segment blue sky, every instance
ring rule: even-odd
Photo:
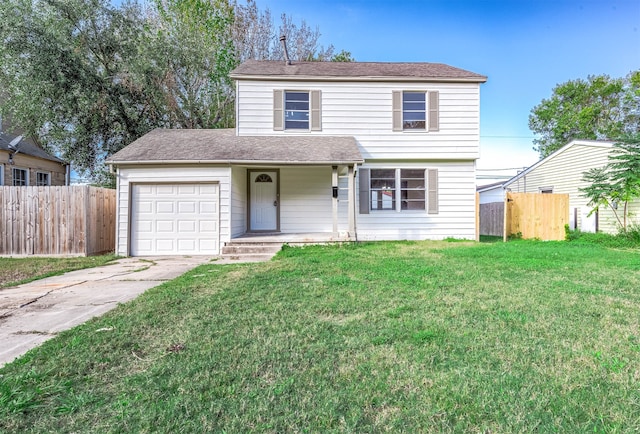
[[[640,0],[533,1],[409,0],[255,0],[260,9],[269,8],[277,26],[281,12],[289,15],[298,23],[303,19],[322,33],[321,43],[350,51],[357,61],[386,61],[441,62],[488,76],[488,81],[481,86],[481,158],[478,163],[479,174],[514,174],[514,171],[490,171],[486,170],[529,166],[538,160],[538,154],[532,150],[532,134],[528,127],[528,116],[533,107],[550,96],[554,85],[600,73],[619,78],[640,67]]]

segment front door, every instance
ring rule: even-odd
[[[278,191],[278,171],[249,171],[249,178],[250,187],[249,226],[249,231],[275,231],[279,230],[278,223],[279,208]]]

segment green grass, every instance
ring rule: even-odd
[[[36,280],[65,273],[71,271],[104,265],[118,258],[112,254],[105,255],[84,257],[46,257],[0,258],[0,288],[26,283]]]
[[[612,250],[583,243],[518,241],[506,243],[408,242],[286,248],[270,263],[237,265],[205,265],[69,332],[65,332],[0,370],[0,431],[15,432],[482,432],[638,432],[640,426],[640,256],[637,251]]]

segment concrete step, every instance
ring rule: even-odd
[[[222,247],[222,254],[225,255],[252,254],[268,254],[272,256],[276,253],[281,250],[282,244],[280,243],[267,245],[261,244],[248,244],[250,243],[234,244],[228,243]]]
[[[275,254],[223,254],[215,263],[222,264],[242,263],[251,262],[265,262],[270,260]]]

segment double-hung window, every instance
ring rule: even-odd
[[[439,91],[413,91],[392,91],[392,115],[393,131],[417,131],[434,132],[439,130]]]
[[[309,92],[302,92],[284,91],[285,105],[285,130],[297,129],[308,130],[309,128]]]
[[[413,211],[426,211],[431,214],[438,214],[438,178],[437,169],[411,168],[377,168],[368,169],[360,169],[359,187],[360,199],[360,213],[364,214],[380,211],[394,211],[398,212]]]
[[[26,169],[13,168],[12,170],[13,186],[28,186],[28,174]]]
[[[273,129],[276,131],[321,131],[321,92],[318,90],[274,90],[273,119]]]
[[[36,175],[36,185],[39,186],[49,186],[50,184],[50,174],[45,172],[37,172]]]

